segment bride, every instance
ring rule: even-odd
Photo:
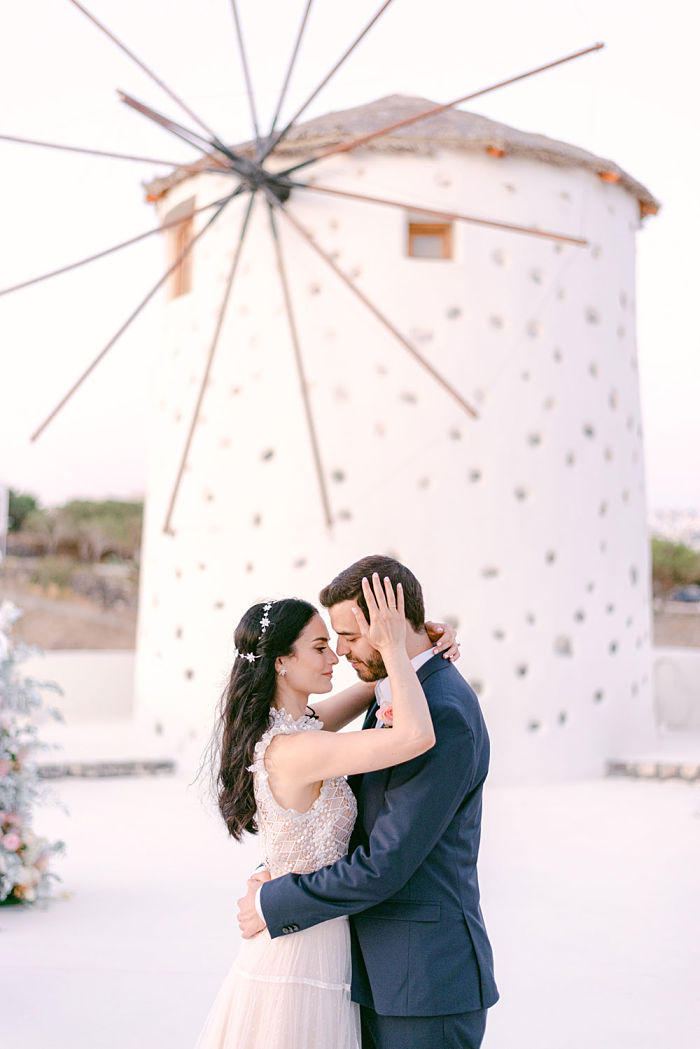
[[[380,653],[390,678],[393,701],[392,731],[337,732],[368,708],[375,685],[362,682],[318,704],[318,714],[306,704],[310,695],[331,691],[333,668],[339,659],[330,646],[327,628],[315,607],[295,598],[254,605],[245,613],[235,632],[237,655],[221,704],[217,735],[217,782],[219,807],[231,835],[239,841],[245,831],[261,833],[264,851],[264,878],[317,870],[346,854],[357,811],[356,800],[345,776],[386,768],[414,758],[433,747],[435,738],[425,696],[406,652],[403,590],[376,576],[362,582],[370,623],[359,609],[353,609],[360,634]],[[344,915],[289,936],[271,939],[267,930],[243,943],[205,1022],[196,1049],[360,1049],[359,1009],[350,999],[350,935],[348,919]],[[453,632],[446,625],[427,623],[428,637],[447,658],[457,658]]]

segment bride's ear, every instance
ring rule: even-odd
[[[275,662],[275,670],[278,676],[285,676],[287,671],[280,658],[278,657]]]

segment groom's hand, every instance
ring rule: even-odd
[[[243,939],[251,939],[265,928],[265,923],[258,913],[255,903],[256,895],[262,883],[270,878],[269,871],[260,871],[247,880],[248,889],[246,895],[238,901],[238,923]]]

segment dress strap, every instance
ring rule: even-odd
[[[270,707],[269,726],[255,746],[253,764],[247,767],[247,771],[256,773],[265,780],[269,779],[264,760],[267,748],[276,736],[284,734],[291,734],[299,731],[318,730],[323,729],[323,722],[319,720],[317,715],[310,716],[305,714],[296,719],[283,708]]]

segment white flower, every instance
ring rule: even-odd
[[[8,600],[4,600],[0,606],[0,634],[7,633],[18,619],[22,616],[23,612],[12,602]]]

